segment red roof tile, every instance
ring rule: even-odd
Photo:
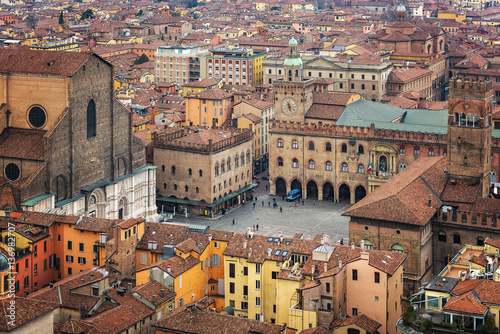
[[[472,292],[469,292],[465,294],[458,297],[451,297],[443,308],[443,310],[452,311],[462,313],[481,315],[484,315],[488,308],[486,305],[481,304],[481,302],[477,300]]]

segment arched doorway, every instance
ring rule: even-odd
[[[278,178],[277,180],[276,178],[275,184],[276,190],[276,194],[277,196],[281,196],[286,195],[286,183],[282,178]]]
[[[323,200],[329,200],[333,201],[334,199],[334,190],[333,185],[329,182],[325,182],[325,183],[323,186]]]
[[[294,179],[291,184],[291,190],[298,189],[302,189],[302,186],[300,181],[296,179]]]
[[[307,198],[310,199],[317,199],[318,197],[318,189],[317,184],[313,181],[312,180],[307,183]]]
[[[339,188],[339,202],[345,202],[350,203],[350,189],[348,185],[344,183]]]
[[[364,198],[366,195],[366,191],[364,187],[360,185],[356,187],[355,192],[355,202],[357,202]]]

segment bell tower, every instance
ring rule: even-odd
[[[450,91],[449,100],[447,158],[447,171],[449,176],[479,182],[481,186],[481,196],[486,197],[489,193],[489,179],[491,168],[491,141],[492,129],[491,125],[493,93],[492,80],[488,78],[482,79],[467,77],[455,77],[450,79],[449,86]]]
[[[303,63],[299,53],[297,40],[292,37],[289,42],[289,51],[283,64],[284,74],[283,78],[274,81],[274,90],[276,95],[275,116],[276,120],[284,120],[300,122],[304,122],[304,117],[311,106],[313,102],[313,97],[314,79],[303,79]]]

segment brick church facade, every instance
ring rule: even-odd
[[[115,99],[113,93],[113,67],[95,54],[1,49],[0,54],[0,157],[2,164],[0,171],[0,209],[7,210],[46,211],[62,214],[93,216],[101,218],[127,218],[141,216],[150,220],[156,216],[155,187],[156,189],[155,168],[146,166],[144,145],[131,134],[131,113]]]

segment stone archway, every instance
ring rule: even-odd
[[[339,203],[350,203],[350,188],[347,184],[343,183],[339,188]]]
[[[366,195],[366,189],[362,186],[360,185],[355,188],[355,202],[357,202],[364,198]]]
[[[294,179],[291,183],[291,190],[298,189],[302,190],[302,186],[300,181],[296,179]]]
[[[275,182],[276,192],[276,196],[282,196],[287,195],[286,190],[286,183],[283,178],[277,178]]]
[[[334,189],[333,185],[329,182],[325,182],[323,186],[323,200],[328,200],[333,201],[334,199]]]
[[[318,199],[318,189],[317,185],[315,181],[312,180],[307,183],[307,198],[310,199],[314,199],[314,200]]]
[[[106,202],[106,196],[104,192],[101,188],[96,188],[88,197],[88,216],[93,216],[99,218],[107,218],[106,215],[105,211],[107,203]]]

